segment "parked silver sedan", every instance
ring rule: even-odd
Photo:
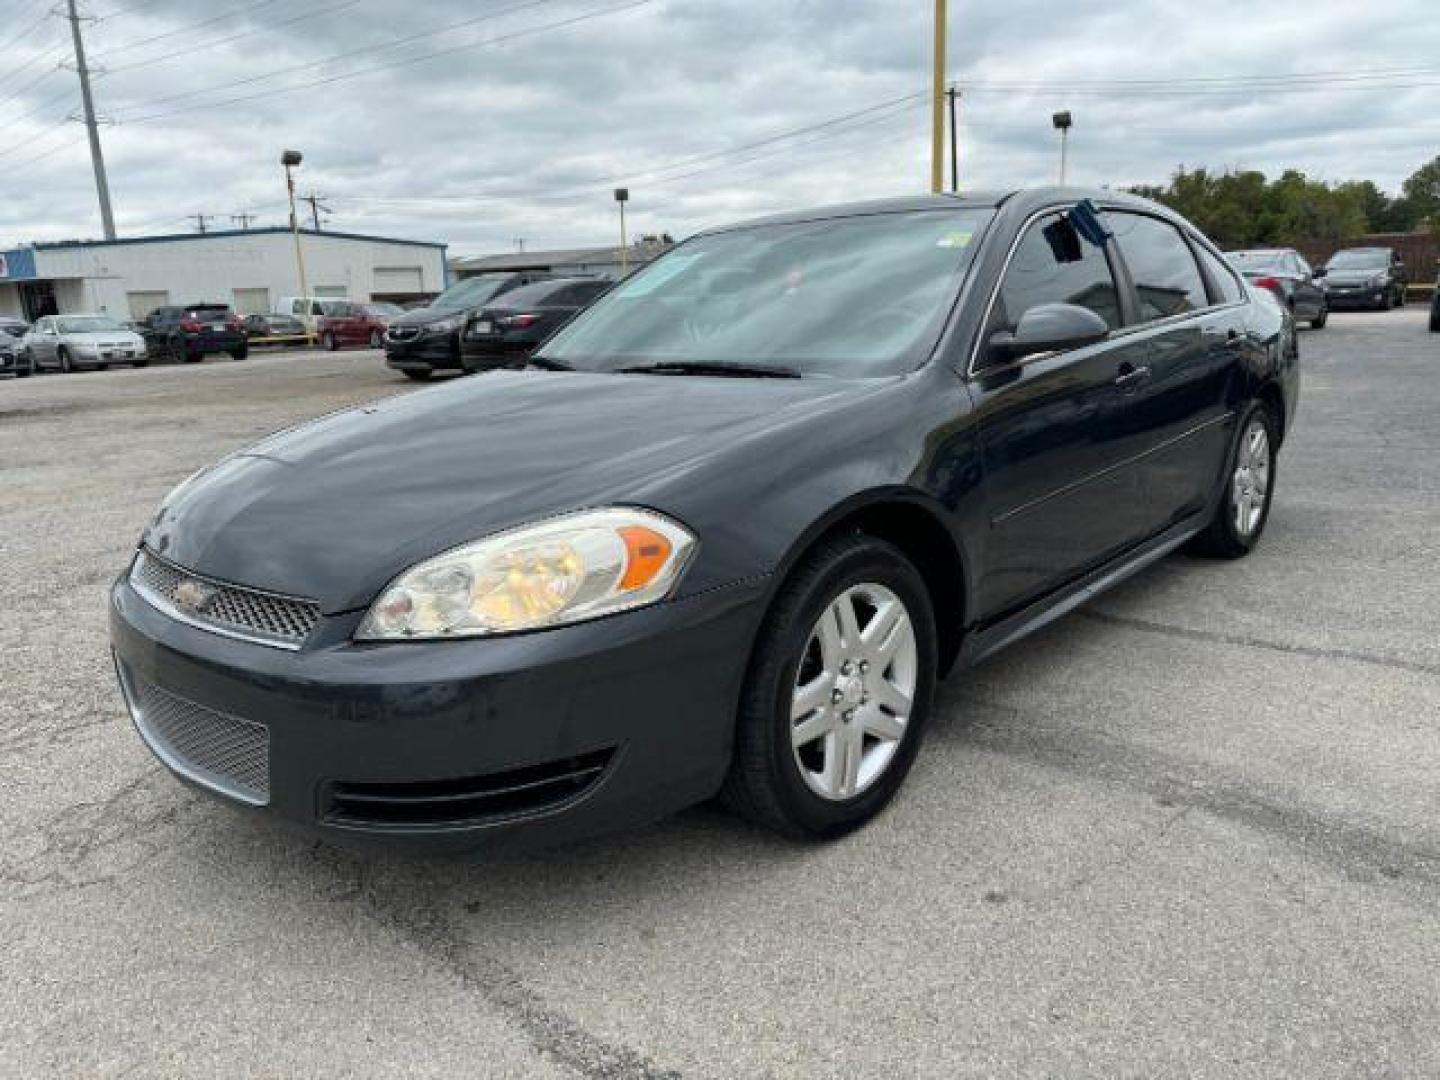
[[[140,368],[148,363],[148,352],[143,338],[112,316],[101,314],[77,314],[71,315],[46,316],[36,321],[22,340],[21,348],[31,371],[52,368],[68,373],[83,368],[105,367],[121,363]]]

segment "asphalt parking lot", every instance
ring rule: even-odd
[[[1254,557],[1228,565],[1177,556],[943,688],[928,742],[901,798],[873,827],[830,847],[781,842],[706,806],[642,831],[570,848],[466,864],[355,854],[266,826],[174,783],[132,734],[114,684],[105,638],[105,592],[159,498],[198,466],[268,431],[350,404],[413,390],[369,352],[292,355],[0,383],[0,635],[6,646],[0,734],[0,1075],[699,1077],[1427,1077],[1440,1075],[1440,406],[1440,343],[1415,305],[1401,313],[1343,314],[1301,340],[1305,371],[1299,420],[1282,456],[1270,531]]]

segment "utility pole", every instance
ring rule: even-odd
[[[238,224],[242,230],[248,230],[252,221],[256,219],[256,215],[242,212],[230,216],[231,221]]]
[[[320,212],[329,213],[334,212],[320,201],[327,197],[313,193],[301,197],[300,201],[309,203],[311,210],[313,228],[318,234],[321,230]]]
[[[629,255],[626,222],[626,204],[629,200],[629,190],[625,188],[617,188],[614,192],[614,197],[619,207],[621,278],[628,276],[629,264]]]
[[[949,107],[951,175],[951,193],[959,193],[958,153],[957,103],[961,93],[957,87],[951,86],[946,90]]]
[[[1067,183],[1068,167],[1068,134],[1073,124],[1073,117],[1069,110],[1052,114],[1052,125],[1060,134],[1060,156],[1059,183],[1062,187]]]
[[[207,222],[215,216],[201,213],[187,215],[197,221],[197,232],[204,235],[207,231]]]
[[[932,80],[932,141],[931,190],[935,195],[943,192],[944,120],[946,78],[947,0],[935,0],[934,29],[934,50]]]
[[[72,32],[76,70],[80,81],[84,119],[87,129],[104,235],[107,240],[115,240],[116,234],[108,182],[90,85],[90,72],[86,62],[80,23],[81,19],[76,9],[76,0],[67,0],[68,17]]]

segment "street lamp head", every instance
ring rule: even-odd
[[[1065,111],[1057,112],[1052,115],[1052,124],[1056,130],[1065,131],[1072,127],[1072,116],[1071,111]]]
[[[303,157],[302,153],[297,150],[283,150],[281,157],[281,164],[286,167],[293,167],[298,166],[302,163]]]
[[[614,191],[614,197],[617,202],[623,203],[629,200],[629,193],[628,188],[616,188]]]

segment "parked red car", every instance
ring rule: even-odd
[[[345,346],[363,346],[376,349],[384,348],[384,336],[390,320],[377,306],[346,301],[323,301],[324,313],[317,322],[317,332],[322,348],[333,351]]]

